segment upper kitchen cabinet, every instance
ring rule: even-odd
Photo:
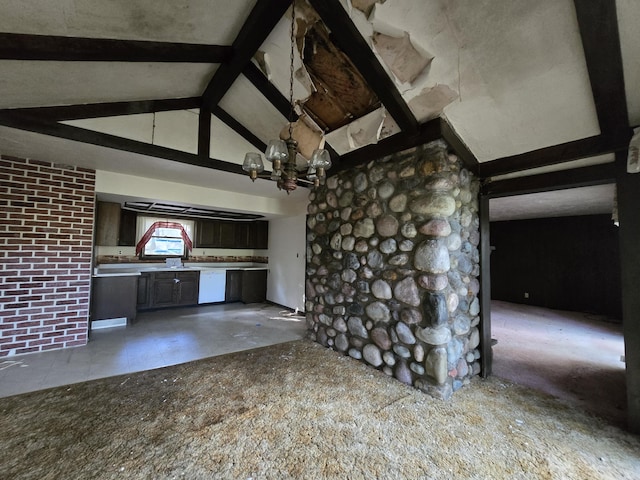
[[[203,220],[196,221],[196,248],[259,249],[267,249],[268,239],[268,221],[256,221],[248,222],[220,220]]]
[[[122,209],[120,218],[119,239],[118,246],[136,246],[136,232],[137,212]]]
[[[95,244],[101,246],[117,246],[119,238],[121,207],[119,203],[107,202],[97,202],[96,224],[95,239]]]

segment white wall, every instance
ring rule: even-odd
[[[300,311],[304,312],[304,297],[306,236],[306,214],[297,216],[271,220],[269,224],[269,272],[267,294],[267,300]]]

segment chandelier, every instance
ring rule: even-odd
[[[285,190],[287,194],[296,189],[299,182],[319,186],[326,177],[326,170],[330,168],[332,164],[329,152],[322,148],[315,149],[307,163],[306,171],[298,171],[296,160],[298,153],[298,143],[293,137],[294,102],[293,98],[295,27],[295,0],[293,0],[291,10],[291,37],[289,80],[289,102],[290,108],[288,126],[288,138],[270,140],[265,151],[265,158],[272,163],[272,174],[261,174],[264,170],[264,165],[261,154],[256,152],[250,152],[246,154],[242,167],[249,175],[253,182],[257,178],[265,178],[276,181],[279,190]]]

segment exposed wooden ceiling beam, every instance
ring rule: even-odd
[[[168,148],[115,136],[50,121],[44,121],[40,118],[31,116],[8,113],[0,113],[0,124],[5,126],[80,142],[168,160],[195,166],[214,169],[236,174],[244,174],[240,165],[216,159],[206,158],[193,154]]]
[[[387,73],[342,6],[340,0],[308,0],[320,16],[327,27],[331,32],[331,37],[334,42],[350,59],[366,80],[371,88],[382,102],[386,109],[403,131],[410,132],[417,132],[419,128],[418,122],[392,80]]]
[[[10,33],[0,33],[0,59],[19,60],[78,61],[150,62],[220,63],[230,61],[233,52],[230,46],[126,40],[22,34]]]
[[[264,152],[267,145],[234,118],[227,112],[217,105],[213,110],[213,115],[214,115],[229,127],[244,138],[248,142],[252,144],[260,152]]]
[[[60,121],[68,120],[138,114],[191,109],[200,108],[201,97],[191,97],[188,98],[149,100],[84,104],[61,106],[35,107],[0,110],[0,113],[7,113],[20,115],[37,116],[42,119]]]
[[[339,172],[385,156],[389,155],[442,138],[440,119],[435,119],[420,125],[419,129],[416,133],[401,132],[380,141],[378,143],[365,146],[351,152],[341,155],[341,162],[338,168],[331,169],[328,174],[333,175]]]
[[[479,170],[479,164],[477,159],[455,131],[448,121],[444,118],[440,118],[441,126],[441,132],[444,139],[456,153],[462,161],[465,167],[470,171],[477,175]]]
[[[623,150],[628,147],[628,140],[620,140],[617,144],[603,135],[599,135],[544,148],[525,153],[502,158],[487,162],[479,163],[479,177],[484,178],[561,163]]]
[[[291,4],[291,0],[258,0],[241,29],[232,46],[234,54],[231,60],[220,66],[207,86],[203,94],[203,106],[210,111],[217,105],[257,51]]]
[[[590,186],[615,183],[615,163],[608,163],[573,169],[502,180],[487,183],[483,187],[483,195],[493,198],[517,195],[543,192]]]
[[[602,134],[615,140],[622,138],[628,141],[630,137],[630,132],[627,108],[621,52],[616,9],[616,2],[611,0],[574,0],[575,7],[589,76],[599,123]]]

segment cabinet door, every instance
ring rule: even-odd
[[[177,304],[182,305],[194,305],[198,303],[199,283],[199,272],[179,272],[175,274],[177,281],[176,285],[179,291]]]
[[[136,246],[136,231],[137,213],[129,210],[122,210],[120,217],[119,239],[118,244],[120,246]]]
[[[245,303],[254,303],[265,302],[266,298],[267,278],[267,269],[263,270],[244,270],[242,276],[242,295],[241,300]]]
[[[260,249],[268,249],[268,229],[269,221],[255,221],[254,224],[254,236],[251,248]]]
[[[138,278],[137,301],[137,309],[145,309],[150,307],[150,273],[142,273]]]
[[[176,296],[177,292],[175,275],[171,273],[160,272],[153,275],[151,291],[151,307],[157,307],[172,306],[176,304],[177,299]]]
[[[250,223],[246,222],[237,222],[235,225],[235,248],[245,248],[243,249],[249,248],[249,231]]]
[[[236,234],[235,223],[230,221],[220,221],[220,248],[236,248]]]
[[[227,302],[233,302],[240,301],[242,296],[242,270],[227,270],[226,275],[225,300]]]
[[[117,246],[120,224],[120,218],[121,208],[119,203],[107,202],[97,202],[95,244],[99,246]]]
[[[220,221],[214,220],[198,220],[196,223],[196,247],[201,248],[220,248]]]

